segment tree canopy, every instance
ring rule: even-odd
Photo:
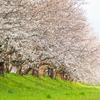
[[[88,82],[93,82],[97,81],[98,82],[100,81],[99,70],[98,71],[99,66],[97,63],[99,57],[98,53],[100,52],[99,47],[96,42],[96,38],[93,34],[90,27],[86,17],[84,11],[81,6],[85,4],[84,0],[4,0],[0,1],[0,47],[2,52],[1,56],[4,61],[9,61],[13,66],[17,66],[21,65],[21,67],[33,68],[45,63],[55,67],[57,69],[61,68],[63,66],[66,70],[70,72],[71,76],[75,79],[79,81]]]

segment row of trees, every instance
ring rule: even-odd
[[[48,64],[58,70],[60,68],[63,66],[66,70],[66,72],[68,71],[75,80],[86,82],[98,82],[100,81],[100,77],[98,75],[99,71],[98,68],[99,65],[96,64],[99,59],[99,46],[97,45],[95,36],[93,34],[85,16],[84,11],[81,6],[82,5],[84,4],[84,0],[3,0],[1,1],[0,2],[0,42],[1,48],[0,46],[2,52],[1,56],[5,63],[6,71],[7,72],[11,71],[10,64],[11,64],[17,68],[18,68],[17,73],[20,73],[24,67],[25,68],[29,71],[29,69],[37,68],[41,65],[46,64]]]

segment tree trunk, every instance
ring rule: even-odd
[[[0,76],[1,74],[4,78],[4,62],[0,62]]]
[[[28,74],[29,71],[33,69],[31,68],[27,68],[26,70],[21,73],[21,75],[25,75]]]
[[[50,77],[53,78],[53,69],[50,69]]]
[[[16,73],[19,74],[21,74],[21,71],[22,67],[20,66],[18,66],[17,71]]]
[[[9,73],[9,65],[5,65],[4,69],[4,73]]]
[[[35,69],[32,69],[32,75],[37,76],[38,78],[39,74],[39,71]]]

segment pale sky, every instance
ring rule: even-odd
[[[84,0],[89,3],[86,5],[85,6],[85,10],[87,10],[86,15],[88,17],[89,21],[93,27],[95,32],[97,33],[97,35],[99,38],[100,40],[100,0]]]

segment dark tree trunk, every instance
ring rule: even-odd
[[[9,65],[5,65],[4,69],[4,73],[9,73]]]
[[[50,69],[50,77],[53,78],[53,69]]]
[[[0,62],[0,76],[1,74],[4,78],[4,62]]]
[[[20,74],[21,74],[21,71],[22,67],[20,66],[17,67],[17,72],[15,73]]]
[[[64,75],[62,75],[62,79],[64,79],[65,71],[64,73],[64,70],[62,74]]]
[[[35,69],[32,69],[32,75],[37,76],[38,78],[39,74],[39,71]]]
[[[29,71],[33,69],[31,68],[27,68],[25,71],[21,72],[21,75],[24,75],[28,74]]]

